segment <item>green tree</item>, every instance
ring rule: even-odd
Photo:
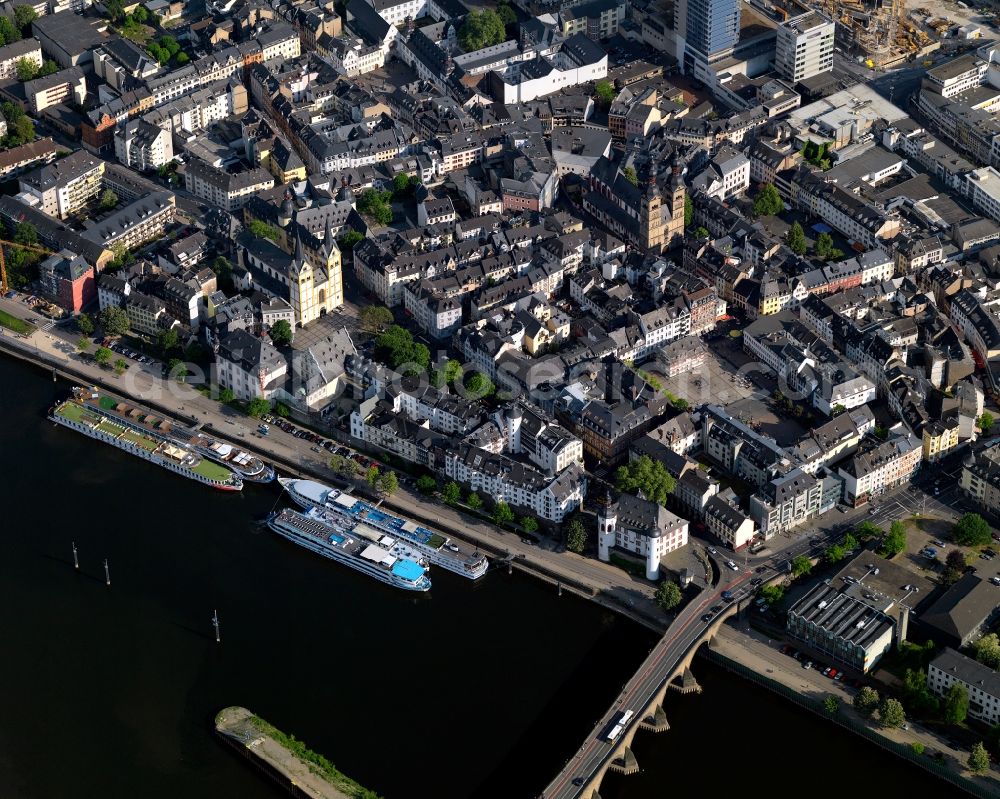
[[[14,42],[18,41],[22,38],[20,32],[11,20],[11,19],[5,16],[0,16],[0,34],[6,44],[10,44]]]
[[[854,534],[849,532],[844,535],[841,544],[845,550],[845,555],[847,550],[852,550],[857,548],[859,543]]]
[[[539,527],[538,521],[532,515],[526,515],[521,518],[520,523],[521,528],[527,533],[531,534],[536,532]]]
[[[160,352],[165,355],[176,348],[179,340],[177,331],[171,328],[158,331],[156,336],[157,346]]]
[[[791,562],[791,571],[793,576],[796,577],[807,575],[812,571],[812,565],[810,559],[805,555],[798,555]]]
[[[951,585],[958,581],[964,573],[968,565],[966,557],[960,549],[952,549],[948,554],[945,561],[945,568],[941,577],[942,582],[946,585]]]
[[[288,418],[290,415],[290,410],[284,403],[278,402],[275,405],[274,411],[277,416],[284,418]]]
[[[616,97],[617,93],[612,83],[605,80],[601,80],[596,83],[595,88],[595,98],[599,104],[605,107],[609,107]],[[635,181],[632,185],[636,185]]]
[[[845,557],[845,549],[842,545],[837,544],[827,547],[824,553],[824,557],[828,562],[833,563],[839,562],[841,560]]]
[[[978,513],[966,513],[959,520],[953,529],[954,540],[959,544],[965,546],[982,546],[988,544],[991,540],[991,527]]]
[[[105,0],[104,5],[109,18],[113,22],[118,22],[124,19],[125,15],[125,7],[124,0]]]
[[[623,169],[623,173],[622,173],[626,180],[634,186],[638,186],[638,178],[637,174],[635,170],[632,166],[627,166]]]
[[[461,497],[461,490],[459,485],[455,481],[450,481],[442,488],[442,497],[445,502],[450,505],[454,505],[458,503]]]
[[[277,346],[286,346],[292,343],[293,333],[290,323],[286,320],[281,319],[277,321],[269,330],[269,335],[273,343]]]
[[[276,242],[280,236],[280,231],[275,227],[259,219],[252,219],[247,226],[247,230],[253,235],[258,238],[265,238]]]
[[[381,192],[370,188],[364,190],[357,199],[356,205],[358,212],[384,226],[390,224],[393,218],[393,213],[389,203],[392,198],[392,192]]]
[[[272,407],[270,401],[261,397],[250,399],[247,405],[247,411],[248,415],[254,418],[258,418],[266,414],[270,413]]]
[[[38,16],[34,8],[29,5],[19,5],[14,7],[14,23],[19,29],[23,36],[27,36],[32,23]]]
[[[454,382],[462,372],[462,365],[458,360],[452,359],[448,359],[441,368],[434,369],[431,373],[431,384],[437,388],[441,388]]]
[[[910,744],[911,750],[914,754],[919,756],[923,754],[925,750],[924,745],[920,742],[914,742]]]
[[[464,386],[467,393],[467,399],[481,399],[491,395],[495,392],[495,387],[491,380],[484,374],[480,372],[474,372],[464,381]]]
[[[94,361],[103,366],[110,362],[113,355],[113,352],[109,348],[101,346],[94,352]]]
[[[458,41],[464,52],[471,52],[495,45],[504,41],[506,34],[504,22],[497,12],[488,8],[482,10],[474,9],[470,11],[458,32]]]
[[[796,221],[791,226],[786,237],[786,242],[789,248],[797,255],[802,255],[806,252],[807,246],[807,241],[802,227],[800,223]]]
[[[757,217],[764,216],[775,215],[781,212],[785,206],[779,193],[773,184],[767,183],[761,189],[758,193],[753,203],[752,209],[753,215]]]
[[[235,400],[235,394],[232,389],[225,388],[220,391],[219,397],[219,401],[223,404],[228,405]]]
[[[840,710],[840,703],[839,698],[833,695],[828,695],[824,701],[824,708],[829,715],[834,715]]]
[[[99,209],[102,211],[108,211],[116,207],[119,202],[119,197],[112,189],[107,189],[102,192],[99,201]]]
[[[432,476],[424,474],[415,481],[416,488],[423,494],[428,496],[433,494],[437,489],[437,482]]]
[[[903,680],[904,696],[907,708],[912,712],[925,717],[930,717],[938,715],[940,708],[940,703],[937,697],[927,688],[927,676],[925,670],[921,669],[914,670],[906,669]]]
[[[616,485],[619,491],[634,493],[640,489],[649,500],[665,506],[668,498],[674,491],[676,482],[661,461],[652,459],[644,454],[640,458],[618,468],[615,473]]]
[[[827,231],[819,234],[814,246],[814,254],[819,258],[824,259],[828,259],[835,248],[832,236]]]
[[[710,232],[703,226],[699,226],[694,230],[693,234],[694,238],[699,240],[707,238],[710,236]]]
[[[478,510],[482,505],[482,500],[477,493],[473,492],[468,495],[466,499],[466,503],[470,508],[474,510]]]
[[[176,54],[173,59],[175,64],[179,67],[183,66],[189,62],[190,58],[186,52],[181,51]]]
[[[774,584],[763,586],[760,592],[761,596],[765,599],[768,604],[772,606],[778,604],[784,597],[785,593],[785,589],[782,585]]]
[[[361,242],[365,237],[358,231],[350,229],[339,238],[338,244],[342,252],[351,252],[357,243]]]
[[[183,383],[189,372],[185,363],[180,358],[171,358],[167,364],[167,369],[169,377],[179,383]]]
[[[215,274],[220,280],[225,281],[231,280],[233,265],[229,259],[223,256],[217,256],[212,262],[210,267]]]
[[[872,717],[880,704],[880,697],[877,691],[869,686],[863,686],[854,697],[853,704],[856,710],[864,716]]]
[[[509,505],[503,501],[498,501],[494,507],[493,520],[496,525],[501,526],[512,523],[515,519],[515,515]]]
[[[377,357],[387,363],[394,368],[407,364],[416,364],[419,369],[427,371],[430,361],[430,353],[426,345],[413,341],[412,333],[397,325],[392,325],[377,337],[375,353]]]
[[[509,26],[517,22],[517,15],[513,8],[506,2],[501,2],[497,4],[496,11],[501,20],[505,26]]]
[[[899,520],[892,522],[889,531],[883,541],[882,546],[879,552],[883,557],[890,558],[905,550],[907,541],[906,526]]]
[[[1000,669],[1000,639],[996,633],[990,633],[981,637],[974,645],[975,657],[981,663],[995,670]]]
[[[344,477],[352,477],[358,474],[360,470],[360,466],[351,458],[336,454],[331,457],[329,465],[334,472]]]
[[[379,492],[383,495],[388,497],[395,493],[398,489],[399,485],[397,475],[392,471],[388,471],[380,478],[378,486]]]
[[[129,328],[129,320],[127,314],[124,309],[116,306],[108,306],[101,311],[99,317],[101,327],[106,335],[111,336],[120,336],[125,334]]]
[[[675,581],[669,580],[665,580],[659,584],[656,590],[654,598],[658,606],[664,611],[668,611],[679,605],[682,599],[682,594],[679,586]]]
[[[76,324],[81,333],[87,336],[93,335],[95,328],[94,322],[88,314],[80,314],[76,320]]]
[[[82,353],[86,352],[90,349],[91,343],[89,339],[85,337],[81,337],[77,342],[76,346],[77,350]]]
[[[881,536],[883,531],[874,523],[867,521],[861,521],[854,529],[854,534],[859,541],[867,541]]]
[[[24,57],[18,59],[15,63],[15,73],[18,80],[23,82],[33,80],[38,76],[39,66],[30,58]]]
[[[369,466],[366,472],[365,478],[369,486],[376,489],[380,481],[380,470],[375,464]]]
[[[982,742],[979,742],[973,746],[967,762],[969,769],[973,774],[980,775],[987,773],[990,768],[990,763],[989,756]]]
[[[392,311],[387,307],[375,305],[367,305],[360,310],[359,315],[359,322],[362,328],[373,333],[380,333],[393,323],[394,319]]]
[[[588,538],[587,529],[583,523],[579,518],[573,518],[567,526],[566,535],[566,548],[570,551],[578,554],[583,552],[586,547]]]
[[[969,702],[969,698],[968,693],[965,687],[959,683],[955,683],[950,688],[945,698],[944,705],[944,718],[946,722],[953,724],[960,724],[964,722],[968,714]]]
[[[994,424],[994,417],[990,412],[984,411],[982,415],[978,418],[977,423],[983,435],[986,436],[990,435]]]
[[[879,708],[879,719],[881,724],[886,727],[893,728],[901,727],[905,722],[906,718],[903,706],[896,698],[885,698]]]
[[[114,370],[119,376],[125,372],[128,367],[128,363],[123,358],[119,358],[115,360],[113,366]]]
[[[684,229],[688,228],[694,222],[694,208],[693,201],[690,194],[685,193],[684,204]]]

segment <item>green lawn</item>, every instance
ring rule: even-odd
[[[93,423],[93,416],[87,412],[85,408],[74,402],[65,402],[57,408],[55,412],[56,414],[74,422],[81,423],[85,421],[89,423]]]
[[[0,325],[12,330],[16,333],[24,335],[30,335],[35,331],[35,327],[27,322],[4,311],[0,310]]]
[[[193,469],[194,472],[206,478],[220,482],[227,482],[231,477],[231,472],[226,468],[207,459],[203,458]]]
[[[133,430],[126,430],[122,437],[126,440],[148,451],[154,450],[160,443],[151,438]]]

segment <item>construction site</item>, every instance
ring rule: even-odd
[[[772,6],[778,16],[786,19],[813,9],[821,11],[836,23],[836,46],[844,53],[854,57],[872,69],[883,70],[897,66],[906,61],[928,55],[940,47],[942,38],[961,35],[953,19],[924,8],[908,10],[903,0],[821,0],[811,6],[795,2],[776,3]]]

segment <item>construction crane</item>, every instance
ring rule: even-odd
[[[3,245],[35,252],[47,255],[51,255],[53,251],[40,247],[21,243],[4,239],[0,239],[0,296],[5,295],[9,291],[6,265],[6,261],[3,250]]]

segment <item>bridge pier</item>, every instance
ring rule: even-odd
[[[670,683],[670,687],[682,694],[701,693],[702,689],[695,678],[691,670],[688,666],[682,674],[679,684],[676,680]]]
[[[639,769],[637,761],[630,747],[626,746],[621,757],[614,758],[610,764],[609,769],[617,773],[625,775],[630,775],[638,773]]]
[[[668,731],[670,728],[665,712],[661,704],[656,704],[653,709],[653,712],[645,716],[640,724],[640,728],[644,730],[656,733]]]

